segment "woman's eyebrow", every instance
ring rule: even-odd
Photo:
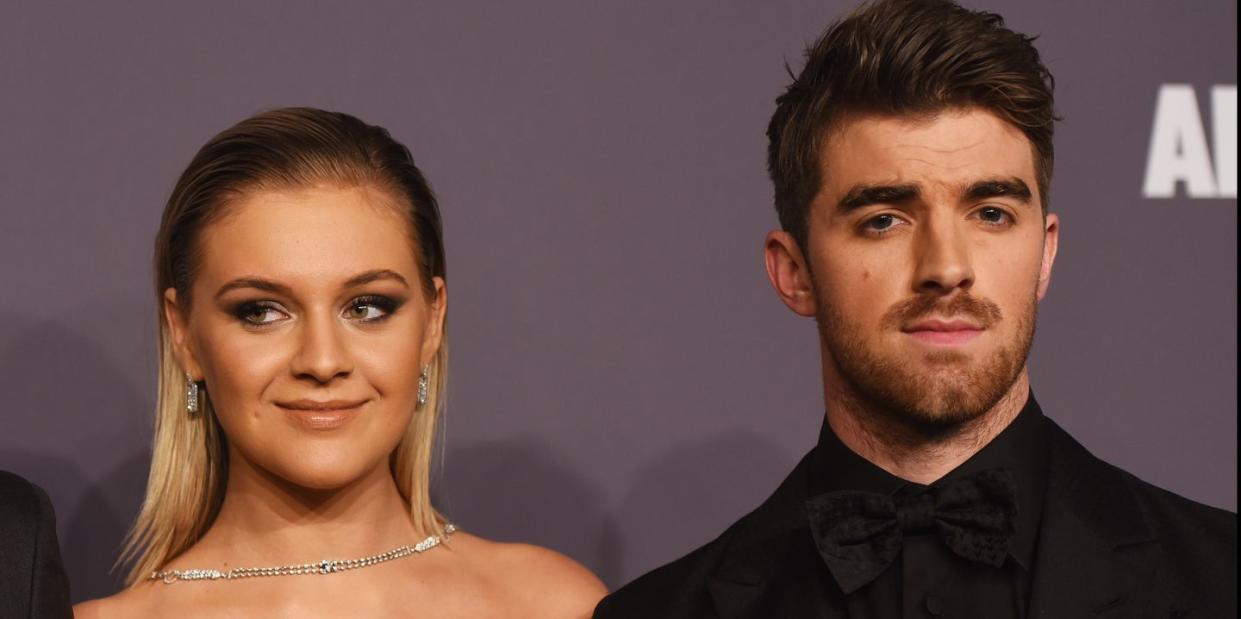
[[[236,289],[251,288],[270,292],[287,294],[290,290],[285,286],[270,280],[254,277],[244,277],[231,280],[220,287],[215,296],[217,299],[229,292]]]
[[[391,280],[399,283],[406,288],[409,288],[409,284],[405,278],[397,272],[387,269],[379,269],[364,272],[351,278],[345,283],[345,287],[348,288],[359,286],[379,280]]]
[[[231,280],[220,287],[215,296],[217,299],[233,290],[247,288],[288,295],[292,292],[287,286],[270,280],[257,277],[244,277]],[[345,282],[343,288],[351,288],[382,280],[390,280],[396,282],[409,289],[408,281],[401,274],[389,269],[377,269],[366,271],[354,276]]]

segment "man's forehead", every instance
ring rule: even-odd
[[[820,161],[825,192],[839,195],[857,185],[919,185],[926,191],[934,189],[962,192],[978,182],[994,179],[1021,179],[1035,192],[1035,154],[1033,145],[1018,128],[988,111],[977,108],[943,110],[937,114],[906,116],[853,114],[835,123],[825,135]]]

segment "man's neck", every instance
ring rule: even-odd
[[[870,462],[897,477],[916,483],[929,484],[939,479],[963,463],[988,444],[1016,418],[1025,404],[1029,391],[1028,373],[1024,367],[1010,388],[993,407],[974,419],[932,434],[882,412],[867,410],[860,400],[839,389],[828,389],[826,417],[831,429],[844,445]]]

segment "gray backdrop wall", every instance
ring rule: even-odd
[[[733,2],[564,2],[3,3],[0,15],[0,464],[45,486],[54,500],[75,601],[110,593],[120,580],[109,568],[140,499],[146,473],[153,397],[155,315],[149,261],[159,213],[177,175],[207,137],[255,111],[286,104],[345,110],[386,127],[409,145],[443,201],[449,260],[453,359],[440,504],[458,523],[484,536],[549,545],[583,562],[614,587],[710,539],[764,498],[815,439],[822,413],[815,326],[787,311],[769,290],[760,261],[761,237],[775,222],[764,166],[764,127],[787,77],[782,66],[849,4],[823,1]],[[1042,34],[1038,44],[1055,75],[1061,113],[1052,206],[1063,218],[1061,252],[1031,361],[1035,390],[1046,411],[1096,453],[1157,484],[1211,505],[1236,510],[1236,4],[1232,2],[995,2],[986,3],[1019,30]],[[1160,92],[1166,92],[1164,135],[1176,138],[1150,175],[1147,166]]]

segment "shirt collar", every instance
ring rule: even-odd
[[[986,445],[966,461],[932,484],[948,481],[985,469],[1004,467],[1011,473],[1016,484],[1017,516],[1011,553],[1016,561],[1027,570],[1032,567],[1045,491],[1047,472],[1047,437],[1045,417],[1031,392],[1023,408],[1012,422]],[[825,419],[820,434],[810,478],[810,496],[843,490],[875,492],[890,495],[908,485],[918,485],[891,474],[849,449],[834,433]]]

